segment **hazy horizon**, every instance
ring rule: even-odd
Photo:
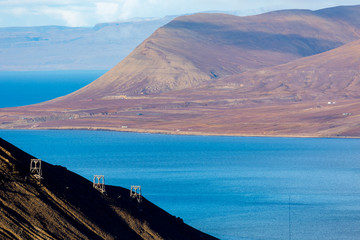
[[[257,14],[270,11],[285,9],[307,9],[314,10],[343,5],[356,5],[360,2],[353,0],[342,1],[338,0],[327,1],[323,0],[317,1],[304,0],[300,1],[295,1],[273,0],[269,1],[259,0],[249,2],[242,0],[238,1],[234,0],[213,0],[209,1],[199,0],[195,2],[186,0],[181,2],[174,0],[165,1],[155,0],[125,0],[87,1],[73,0],[61,1],[53,0],[49,1],[41,0],[34,1],[24,0],[5,0],[0,2],[0,27],[33,26],[44,26],[53,25],[75,27],[91,27],[98,23],[122,21],[137,18],[160,18],[171,15],[181,15],[202,12],[220,11],[221,12],[234,12],[238,15],[244,16]]]

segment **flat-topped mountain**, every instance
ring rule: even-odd
[[[33,157],[0,138],[0,210],[1,214],[0,223],[0,239],[127,239],[131,240],[140,239],[216,239],[187,225],[179,218],[172,216],[143,198],[141,206],[135,199],[131,200],[129,196],[129,190],[112,186],[106,186],[106,195],[93,188],[92,183],[78,175],[69,171],[64,167],[51,165],[45,162],[41,163],[43,178],[40,183],[30,171],[30,162]]]
[[[46,102],[30,106],[4,109],[0,111],[1,128],[34,128],[107,129],[111,130],[189,134],[252,135],[268,136],[360,137],[359,86],[360,6],[330,8],[316,11],[302,10],[289,10],[272,12],[254,16],[240,17],[223,14],[198,14],[179,17],[156,31],[114,68],[87,86],[71,94]]]
[[[6,27],[0,28],[0,50],[1,54],[0,63],[0,71],[41,71],[45,70],[49,71],[58,70],[106,70],[110,69],[129,54],[132,50],[158,28],[175,18],[170,16],[159,19],[147,19],[131,20],[124,22],[102,23],[92,27],[74,27],[52,26],[26,27]]]
[[[96,98],[123,95],[133,95],[159,93],[168,91],[194,87],[206,83],[210,83],[225,76],[285,63],[295,59],[316,54],[330,50],[360,38],[360,24],[357,16],[360,12],[360,6],[354,7],[342,7],[317,11],[297,10],[279,11],[253,16],[243,17],[221,14],[198,14],[179,17],[157,30],[128,56],[116,66],[96,81],[70,96],[78,98]]]

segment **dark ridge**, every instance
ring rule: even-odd
[[[174,217],[145,199],[141,204],[129,197],[129,190],[120,187],[106,186],[106,194],[102,194],[93,188],[91,182],[80,176],[67,170],[65,167],[57,166],[42,162],[43,178],[40,183],[29,172],[30,161],[34,157],[22,151],[11,144],[0,138],[0,211],[3,216],[0,220],[0,239],[127,239],[131,240],[144,239],[216,239],[187,225],[179,218]]]

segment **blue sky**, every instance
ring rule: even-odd
[[[66,26],[92,26],[97,23],[119,21],[138,17],[142,18],[147,17],[162,17],[168,15],[180,15],[182,14],[216,10],[221,11],[237,11],[239,15],[250,15],[273,10],[294,8],[309,9],[317,9],[341,5],[355,5],[360,4],[360,0],[259,0],[155,0],[60,0],[0,0],[0,27],[17,26],[61,25]]]

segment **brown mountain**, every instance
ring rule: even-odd
[[[1,128],[47,128],[98,129],[185,134],[198,134],[288,136],[355,136],[360,137],[359,86],[359,53],[360,5],[351,7],[339,7],[315,11],[300,10],[280,11],[247,17],[239,17],[221,14],[199,14],[180,17],[156,31],[152,36],[136,48],[127,58],[106,74],[89,85],[69,95],[40,104],[24,107],[4,109],[0,111]]]
[[[353,7],[342,7],[317,11],[298,10],[280,11],[255,16],[243,17],[221,14],[198,14],[179,17],[168,24],[160,28],[141,44],[127,57],[103,76],[84,88],[72,94],[67,98],[74,99],[112,97],[125,94],[130,95],[149,94],[194,87],[204,83],[208,83],[225,76],[265,67],[273,66],[306,56],[317,54],[340,46],[360,38],[360,23],[358,17],[360,13],[360,6]]]
[[[133,239],[216,239],[183,223],[181,219],[171,215],[144,199],[140,206],[136,200],[131,201],[129,197],[129,190],[112,186],[106,186],[106,194],[102,194],[93,188],[91,182],[61,167],[42,162],[43,176],[41,183],[29,172],[30,162],[33,157],[0,138],[0,239],[7,239]]]
[[[226,86],[231,85],[235,88],[241,89],[241,92],[250,94],[267,94],[279,99],[285,95],[299,101],[327,100],[331,101],[360,98],[360,57],[360,40],[358,40],[332,50],[316,55],[295,60],[288,63],[255,71],[237,74],[224,78],[218,86]]]

